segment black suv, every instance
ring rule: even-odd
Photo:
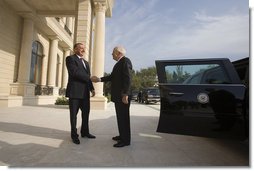
[[[131,100],[136,101],[138,100],[138,93],[140,93],[136,90],[134,90],[133,92],[132,90]]]
[[[152,103],[156,103],[160,101],[160,92],[158,88],[150,87],[152,88],[146,88],[142,90],[142,103],[146,103],[147,104]]]
[[[160,116],[157,131],[167,133],[173,133],[196,136],[244,139],[248,137],[249,133],[249,115],[248,66],[248,58],[231,63],[229,59],[223,58],[212,58],[210,59],[192,59],[170,60],[160,60],[156,61],[156,65],[158,77],[161,101],[160,102]]]

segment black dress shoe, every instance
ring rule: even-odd
[[[73,143],[76,144],[80,144],[80,140],[78,138],[76,139],[72,139]]]
[[[121,140],[120,136],[114,136],[116,137],[112,137],[112,140],[116,141],[120,141]]]
[[[92,139],[95,139],[96,137],[94,135],[90,134],[85,134],[80,136],[90,138]]]
[[[119,142],[113,145],[113,147],[122,147],[130,145],[130,143],[126,143],[119,141]]]

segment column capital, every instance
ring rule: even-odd
[[[66,51],[71,51],[73,49],[70,47],[64,47],[63,50]]]
[[[61,41],[60,37],[56,35],[54,36],[49,36],[47,37],[51,40],[54,40]]]
[[[34,19],[36,16],[37,15],[33,12],[18,12],[19,16],[20,15],[25,19],[29,19],[34,20]]]
[[[106,8],[106,7],[103,3],[97,2],[94,3],[95,9],[95,11],[98,12],[104,12],[105,14]]]

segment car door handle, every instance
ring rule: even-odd
[[[174,96],[180,96],[184,95],[184,93],[176,92],[170,92],[169,95]]]

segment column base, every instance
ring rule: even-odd
[[[94,110],[105,110],[107,107],[107,97],[106,99],[103,95],[102,97],[94,97],[90,98],[91,109]]]
[[[0,96],[0,107],[10,107],[23,106],[23,96],[11,96],[5,95],[7,96]]]
[[[59,88],[57,87],[53,87],[53,96],[59,96]]]
[[[7,96],[1,96],[0,94],[0,107],[13,107],[29,105],[27,106],[47,105],[54,105],[55,101],[56,101],[56,97],[52,96],[29,96],[11,96],[5,95]]]
[[[36,88],[35,84],[27,83],[13,83],[11,84],[10,85],[10,95],[19,96],[35,96],[35,86]]]

